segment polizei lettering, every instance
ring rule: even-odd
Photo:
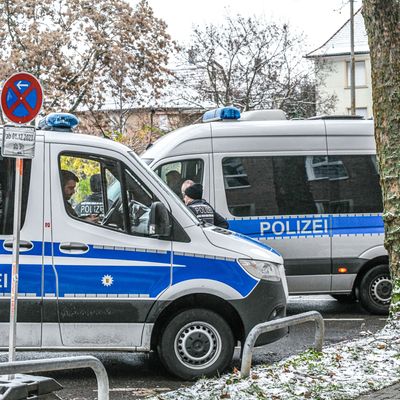
[[[329,229],[328,218],[291,218],[289,219],[269,220],[260,222],[260,230],[261,236],[271,237],[302,236],[324,236],[329,235]]]

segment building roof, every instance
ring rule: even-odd
[[[307,58],[325,57],[329,56],[346,55],[351,53],[350,44],[350,17],[343,26],[330,38],[321,46],[306,55]],[[360,8],[354,15],[354,54],[368,54],[369,52],[368,39],[363,19]]]
[[[113,98],[110,93],[106,93],[104,102],[99,109],[94,111],[113,111],[150,109],[165,110],[167,109],[172,110],[205,110],[216,107],[214,102],[203,100],[196,101],[191,101],[190,97],[196,99],[196,93],[194,89],[186,87],[182,88],[179,84],[182,80],[194,80],[199,71],[196,67],[189,65],[174,64],[169,66],[169,68],[179,80],[172,80],[166,87],[162,89],[159,97],[148,96],[145,100],[137,101],[134,99],[125,103],[121,106],[118,99]],[[85,112],[89,110],[88,105],[83,104],[78,107],[78,112]],[[151,88],[148,88],[148,92],[151,93]]]

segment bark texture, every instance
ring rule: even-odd
[[[395,319],[400,320],[400,21],[400,0],[363,0],[363,14],[370,48],[375,136],[380,172],[383,197],[384,211],[383,215],[385,227],[385,246],[388,252],[393,285],[393,290],[391,306],[391,316]]]

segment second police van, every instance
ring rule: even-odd
[[[282,258],[275,250],[238,234],[211,226],[202,225],[171,191],[168,186],[127,147],[107,139],[73,133],[71,129],[79,121],[69,114],[52,114],[42,122],[36,136],[35,158],[25,161],[23,181],[17,338],[17,349],[150,351],[156,350],[166,368],[180,378],[190,379],[223,371],[230,363],[235,345],[239,341],[243,343],[248,333],[256,324],[285,316],[288,293]],[[0,157],[0,348],[6,349],[8,344],[14,198],[15,159]],[[285,335],[288,329],[280,329],[260,337],[258,344],[270,343]]]
[[[203,184],[205,197],[216,210],[228,219],[231,229],[254,238],[275,248],[283,255],[290,294],[330,294],[340,301],[349,302],[359,299],[364,308],[372,313],[383,314],[388,312],[392,288],[388,264],[388,257],[383,245],[384,231],[382,216],[382,204],[373,128],[373,121],[341,116],[325,116],[302,120],[288,120],[281,110],[263,110],[240,113],[236,108],[228,107],[209,111],[203,115],[203,123],[188,126],[169,133],[158,140],[141,156],[167,183],[171,171],[183,181],[189,179]]]

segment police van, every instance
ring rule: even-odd
[[[338,301],[347,302],[359,300],[365,309],[372,313],[383,314],[388,312],[392,288],[388,265],[388,257],[383,245],[384,231],[382,216],[382,203],[374,137],[373,121],[347,116],[325,116],[302,120],[288,120],[281,110],[263,110],[240,113],[237,109],[228,107],[209,111],[203,115],[203,122],[182,128],[167,134],[153,144],[141,157],[166,181],[170,173],[179,174],[182,182],[188,178],[204,185],[204,197],[229,221],[230,229],[274,247],[283,255],[290,294],[332,294]]]
[[[236,343],[244,341],[249,332],[256,324],[285,316],[288,293],[282,258],[274,249],[238,234],[209,225],[201,225],[163,181],[128,148],[111,140],[71,132],[79,120],[70,114],[52,114],[42,121],[36,137],[35,158],[24,161],[22,201],[17,338],[17,349],[78,350],[157,351],[166,368],[180,378],[189,379],[222,371],[229,365]],[[8,347],[13,231],[15,159],[0,157],[0,348]],[[259,338],[259,344],[271,343],[285,335],[287,330],[281,329]]]

